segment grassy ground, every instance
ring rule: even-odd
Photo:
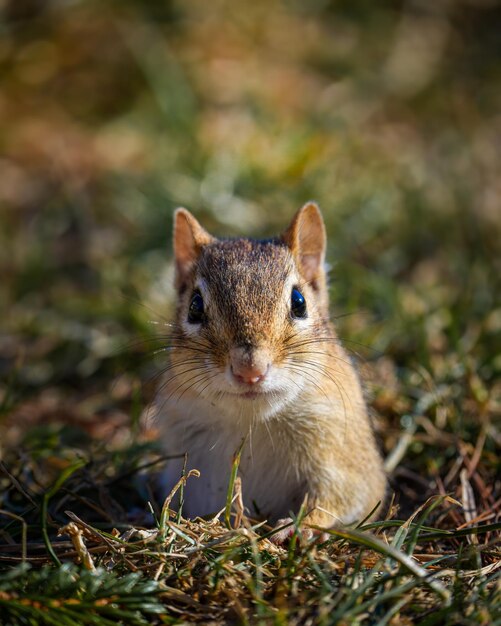
[[[279,2],[125,1],[35,2],[1,2],[0,195],[0,624],[214,623],[341,624],[501,624],[499,571],[501,354],[500,172],[500,5],[496,2]],[[163,361],[155,325],[170,315],[173,297],[170,235],[172,208],[185,204],[214,232],[258,236],[278,232],[306,199],[318,200],[328,227],[332,309],[341,335],[363,372],[394,494],[385,521],[333,533],[323,545],[302,545],[297,537],[283,550],[266,539],[267,529],[223,511],[219,520],[189,522],[172,513],[153,487],[164,460],[152,429],[143,428],[141,416],[153,393],[156,372]]]

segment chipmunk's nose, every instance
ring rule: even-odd
[[[265,351],[251,350],[247,348],[233,348],[230,353],[230,366],[232,375],[238,382],[250,385],[254,385],[261,382],[266,378],[270,365],[269,355]]]
[[[238,382],[247,384],[252,385],[256,384],[264,380],[267,374],[268,366],[266,368],[256,367],[239,367],[237,370],[232,364],[231,370],[234,377]]]

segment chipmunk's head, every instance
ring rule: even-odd
[[[323,220],[317,205],[310,203],[300,209],[282,236],[264,242],[245,239],[219,240],[208,233],[188,211],[179,208],[175,214],[174,233],[175,279],[178,296],[176,327],[171,347],[172,373],[170,378],[173,397],[177,394],[200,399],[221,408],[221,412],[267,417],[275,413],[299,394],[308,380],[316,377],[308,363],[322,348],[315,339],[325,334],[328,306],[324,267],[326,240]]]

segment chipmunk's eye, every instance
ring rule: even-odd
[[[291,313],[293,318],[305,318],[307,315],[306,303],[304,297],[298,289],[294,288],[291,295]]]
[[[188,313],[188,322],[194,324],[202,323],[205,317],[204,308],[204,304],[203,299],[200,293],[195,292],[192,297],[189,308]]]

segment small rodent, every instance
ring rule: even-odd
[[[187,517],[207,515],[224,508],[233,455],[246,437],[239,468],[244,502],[250,515],[273,522],[297,512],[307,495],[308,522],[326,527],[358,521],[369,515],[385,497],[386,479],[368,415],[358,375],[339,341],[329,317],[325,267],[326,233],[318,205],[309,202],[298,211],[287,230],[277,238],[261,241],[246,239],[218,239],[209,234],[186,209],[176,209],[174,230],[175,282],[178,296],[176,316],[168,351],[170,359],[157,397],[156,414],[168,455],[188,454],[188,468],[198,468],[201,477],[189,479],[185,490],[183,514]],[[170,489],[181,476],[183,459],[168,461],[166,490]]]

